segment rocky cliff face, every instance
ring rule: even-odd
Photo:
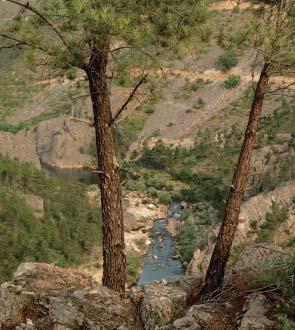
[[[77,122],[69,119],[65,116],[64,116],[43,122],[37,126],[36,132],[34,133],[37,153],[44,163],[55,167],[64,168],[76,168],[91,164],[93,159],[90,152],[90,146],[94,137],[94,128],[86,123]]]
[[[270,212],[273,203],[275,203],[281,207],[284,207],[289,210],[289,218],[286,223],[289,231],[288,237],[290,238],[295,236],[295,232],[294,215],[292,211],[293,200],[295,196],[295,180],[293,180],[280,185],[280,186],[269,192],[260,194],[251,198],[243,204],[240,215],[240,220],[235,238],[234,245],[239,244],[243,242],[253,242],[257,236],[257,231],[253,232],[251,229],[251,222],[256,221],[257,229],[265,221],[265,217],[266,213]]]
[[[27,263],[20,266],[10,282],[2,284],[0,288],[0,329],[55,330],[98,330],[103,329],[138,330],[142,329],[149,330],[169,330],[185,329],[189,330],[208,329],[216,330],[245,329],[274,329],[275,322],[265,315],[271,315],[273,304],[267,297],[261,294],[249,294],[245,297],[232,296],[230,301],[225,304],[214,304],[206,303],[188,308],[186,304],[187,294],[193,283],[202,282],[202,278],[182,277],[172,281],[152,282],[147,284],[143,287],[134,287],[123,295],[111,291],[97,283],[91,276],[73,269],[63,269],[47,264],[39,264]]]
[[[6,132],[0,132],[0,154],[7,156],[11,158],[16,158],[23,162],[29,162],[33,164],[38,168],[41,167],[39,158],[38,157],[35,146],[32,140],[26,136],[24,132],[21,132],[17,134],[14,134]]]

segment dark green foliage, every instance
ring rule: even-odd
[[[258,234],[258,241],[269,242],[272,238],[275,232],[275,231],[281,223],[287,220],[288,216],[288,215],[287,211],[282,208],[281,209],[278,205],[273,202],[271,212],[268,212],[265,217],[265,222],[260,225],[260,230]]]
[[[146,146],[143,147],[142,156],[140,160],[143,165],[149,168],[162,169],[169,168],[172,163],[174,156],[174,152],[171,148],[167,147],[159,140],[156,144],[156,146],[152,149],[150,149]]]
[[[44,247],[42,228],[42,223],[36,220],[30,207],[26,204],[24,200],[18,196],[13,192],[1,187],[0,192],[0,261],[1,265],[0,272],[0,282],[1,282],[9,278],[9,277],[19,264],[20,262],[33,260],[40,261],[46,254],[46,247]]]
[[[294,144],[295,128],[295,113],[294,109],[295,105],[295,100],[292,98],[288,99],[288,103],[285,98],[282,98],[280,106],[274,111],[273,115],[269,115],[262,118],[260,124],[259,145],[261,146],[280,143],[280,139],[276,137],[276,134],[281,133],[291,133],[291,138],[289,142],[290,148]]]
[[[181,226],[180,227],[176,238],[179,245],[178,251],[180,255],[183,262],[189,262],[192,258],[194,253],[196,236],[194,225],[188,221],[185,221],[183,225]]]
[[[190,92],[194,92],[198,91],[201,87],[203,87],[205,83],[204,79],[200,78],[198,78],[194,81],[186,81],[184,87],[182,88],[186,91]]]
[[[48,27],[46,23],[35,15],[26,16],[26,20],[22,19],[11,22],[4,27],[16,37],[21,38],[34,46],[41,47],[51,59],[51,66],[65,70],[69,70],[71,66],[81,67],[88,57],[92,43],[112,38],[111,42],[120,40],[129,46],[122,51],[122,58],[127,58],[123,61],[118,61],[118,83],[125,86],[129,84],[130,80],[124,73],[131,62],[133,66],[140,58],[143,53],[138,49],[146,49],[151,55],[158,55],[163,47],[175,48],[182,41],[188,38],[204,24],[207,16],[206,9],[207,1],[201,0],[194,2],[187,0],[181,1],[175,0],[167,2],[159,1],[137,1],[115,0],[106,2],[92,1],[56,1],[49,3],[43,0],[38,2],[36,6],[44,16],[51,19],[63,35],[64,43],[60,40],[54,32],[48,34]],[[204,39],[208,39],[203,28],[202,34]],[[131,48],[137,55],[130,55]]]
[[[167,192],[161,192],[161,191],[157,193],[157,197],[159,198],[159,202],[163,204],[170,204],[171,202],[171,195]]]
[[[220,56],[218,62],[221,67],[224,71],[228,71],[229,70],[238,64],[238,59],[236,55],[233,51],[226,51],[225,53]]]
[[[139,273],[141,262],[141,253],[131,252],[127,254],[127,282],[131,284],[135,284],[137,280]]]
[[[8,279],[19,264],[24,261],[52,262],[62,266],[81,263],[91,252],[94,245],[100,244],[101,231],[100,226],[100,215],[98,209],[89,207],[85,186],[78,184],[70,184],[62,182],[57,179],[49,179],[39,170],[28,164],[23,164],[6,158],[0,157],[0,180],[1,184],[0,195],[0,269],[0,282]],[[44,218],[37,220],[32,210],[21,196],[24,194],[35,194],[44,199]]]
[[[240,84],[240,80],[241,80],[240,76],[234,75],[230,75],[226,81],[225,79],[224,85],[226,89],[231,89],[235,88]]]

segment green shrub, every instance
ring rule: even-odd
[[[258,239],[256,240],[266,242],[271,241],[272,237],[275,232],[275,231],[280,224],[287,220],[288,216],[288,215],[287,211],[282,208],[280,208],[277,204],[273,202],[271,212],[268,212],[265,217],[265,221],[260,226],[260,230],[258,234]]]
[[[294,330],[295,328],[295,322],[287,318],[286,316],[282,315],[278,315],[277,318],[278,322],[279,322],[281,327],[279,328],[282,330]]]
[[[204,79],[200,78],[197,78],[194,82],[186,81],[184,86],[183,89],[184,90],[188,92],[195,92],[199,90],[205,83]]]
[[[240,83],[240,78],[241,80],[240,76],[234,75],[230,75],[226,81],[224,83],[226,89],[232,89],[237,87]]]
[[[161,169],[165,169],[169,168],[173,161],[174,157],[174,151],[170,148],[164,145],[162,141],[159,140],[156,144],[156,145],[153,149],[149,149],[146,145],[143,147],[141,159],[140,160],[141,164],[148,168]]]
[[[73,80],[77,78],[77,73],[76,69],[73,68],[71,69],[67,72],[67,77],[69,80]]]
[[[194,253],[196,240],[195,229],[193,225],[187,221],[185,221],[180,227],[177,234],[176,238],[178,247],[178,253],[180,254],[182,262],[189,262],[192,258]]]
[[[138,181],[131,181],[127,183],[126,188],[132,191],[138,191],[142,192],[146,191],[146,187],[144,182]]]
[[[197,102],[194,106],[195,109],[199,109],[203,108],[206,104],[202,98],[199,98]]]
[[[152,197],[156,198],[158,196],[158,192],[157,189],[156,189],[152,187],[148,187],[146,191],[148,195],[150,195]]]
[[[225,53],[220,56],[218,62],[221,67],[224,71],[228,71],[229,70],[237,65],[238,61],[236,54],[232,51],[226,51]]]
[[[29,164],[23,164],[5,157],[0,157],[0,262],[0,282],[8,279],[22,261],[30,261],[55,263],[62,266],[81,264],[92,251],[93,247],[101,244],[101,217],[98,208],[90,208],[85,186],[81,184],[70,184],[54,178],[49,178],[41,171]],[[33,194],[41,197],[44,201],[44,218],[36,220],[34,212],[21,196],[25,194]]]
[[[126,278],[128,283],[131,284],[132,284],[136,283],[138,276],[140,268],[141,262],[141,253],[131,252],[127,254],[127,274]]]
[[[167,204],[171,203],[171,196],[168,192],[160,191],[158,193],[159,202],[163,204]]]

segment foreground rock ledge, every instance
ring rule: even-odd
[[[11,282],[5,283],[1,286],[0,293],[0,319],[1,329],[54,329],[58,330],[77,329],[140,329],[140,325],[138,320],[135,306],[130,299],[121,296],[101,286],[85,273],[69,269],[62,269],[55,266],[44,264],[27,263],[21,265],[15,273]]]
[[[36,329],[49,330],[93,330],[112,329],[131,330],[144,329],[148,330],[205,329],[219,330],[242,329],[276,329],[273,322],[267,318],[272,307],[267,298],[260,294],[248,296],[242,303],[239,309],[228,303],[224,306],[204,304],[186,308],[187,293],[190,289],[193,282],[202,281],[202,277],[194,277],[184,276],[168,282],[163,280],[148,283],[142,287],[134,287],[123,295],[114,292],[102,286],[86,273],[73,269],[65,269],[42,263],[25,263],[18,268],[11,281],[0,285],[0,330],[23,329],[32,330]]]

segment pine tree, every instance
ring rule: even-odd
[[[264,63],[261,70],[260,76],[256,85],[247,127],[244,136],[244,138],[238,162],[227,201],[220,230],[205,278],[205,284],[200,292],[193,292],[189,300],[190,304],[196,302],[199,298],[203,299],[217,295],[221,289],[223,283],[226,266],[229,258],[234,236],[238,226],[240,210],[249,175],[249,170],[251,158],[254,149],[264,98],[267,93],[271,93],[277,95],[286,90],[295,84],[294,80],[290,83],[284,83],[272,90],[268,90],[269,82],[272,77],[277,74],[286,74],[294,72],[295,64],[295,6],[294,1],[284,0],[279,0],[261,4],[261,8],[253,10],[254,20],[250,26],[253,48],[257,50],[257,58]]]
[[[113,116],[111,111],[109,86],[108,82],[110,71],[110,57],[116,57],[119,52],[138,52],[151,59],[157,61],[157,54],[160,48],[174,45],[186,38],[205,20],[205,0],[173,0],[169,1],[151,0],[48,0],[38,1],[38,8],[26,1],[16,0],[6,0],[22,9],[15,15],[13,20],[1,29],[2,41],[9,42],[1,48],[23,47],[33,49],[32,57],[42,57],[50,65],[57,68],[68,69],[72,67],[82,69],[87,75],[92,102],[98,161],[99,181],[101,196],[103,227],[103,256],[104,260],[103,277],[103,285],[120,292],[125,290],[125,276],[126,260],[124,252],[124,231],[121,196],[120,177],[120,169],[115,150],[115,133],[114,124],[124,107]],[[140,83],[145,82],[142,76]]]

